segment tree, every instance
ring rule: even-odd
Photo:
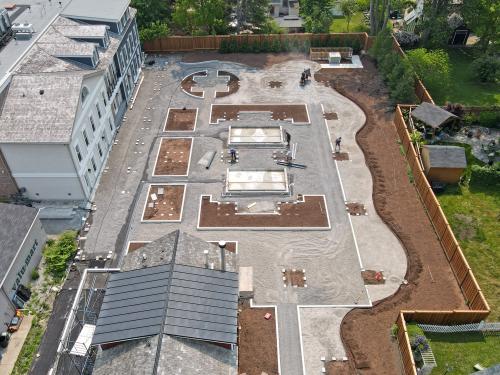
[[[347,32],[349,32],[349,26],[352,18],[358,8],[357,9],[358,3],[357,5],[356,0],[342,0],[341,5],[341,9],[346,20],[347,24]]]
[[[138,28],[149,27],[152,23],[157,21],[164,22],[169,18],[170,14],[169,2],[162,0],[131,0],[131,6],[137,10],[137,20]]]
[[[471,70],[473,73],[474,77],[478,79],[482,82],[489,82],[493,83],[500,80],[500,58],[493,56],[489,55],[485,55],[473,61],[471,65]]]
[[[468,0],[463,2],[461,10],[462,15],[467,26],[473,30],[476,35],[480,38],[480,43],[484,51],[488,50],[490,47],[493,51],[500,43],[500,4],[498,0]]]
[[[379,32],[387,27],[387,22],[389,18],[390,4],[390,0],[370,0],[370,31],[371,35],[377,35]]]
[[[447,85],[449,78],[450,68],[449,55],[443,50],[427,50],[424,48],[420,48],[409,51],[407,54],[408,58],[420,79],[430,88],[434,88],[436,89]]]
[[[257,29],[261,29],[265,27],[269,27],[269,0],[237,0],[235,8],[236,12],[237,26],[238,32],[247,27],[250,26]]]
[[[265,34],[279,34],[283,33],[283,29],[281,28],[277,22],[277,21],[270,17],[268,17],[264,23],[261,28],[261,32]]]
[[[450,30],[447,21],[448,17],[451,12],[451,2],[448,0],[425,0],[423,12],[423,21],[421,25],[422,29],[422,42],[425,47],[437,47],[445,45],[448,40]]]
[[[300,0],[300,14],[304,19],[304,27],[306,32],[317,33],[327,33],[333,20],[333,16],[331,10],[332,5],[331,0]]]
[[[156,39],[165,36],[169,35],[169,28],[166,22],[156,21],[145,27],[141,28],[139,31],[139,37],[142,42]]]
[[[225,7],[226,5],[224,0],[177,0],[172,16],[173,22],[183,31],[191,35],[203,35],[225,33],[226,20],[225,19]]]

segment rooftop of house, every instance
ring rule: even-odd
[[[221,261],[220,250],[217,246],[180,231],[175,231],[134,251],[127,253],[120,273],[111,275],[109,281],[119,288],[128,288],[131,284],[125,280],[145,281],[154,275],[169,274],[169,278],[157,278],[159,283],[171,279],[163,287],[168,289],[168,297],[161,310],[157,305],[162,303],[163,298],[152,298],[163,315],[158,332],[145,337],[130,338],[116,346],[98,352],[94,368],[94,374],[128,374],[139,368],[146,373],[153,373],[156,367],[157,373],[171,373],[180,371],[191,374],[201,372],[216,375],[237,374],[237,353],[204,340],[217,341],[209,336],[200,337],[196,336],[214,322],[219,328],[227,324],[227,330],[232,332],[229,340],[223,339],[218,342],[234,342],[236,324],[234,320],[237,313],[237,267],[235,255],[227,251],[225,255],[226,272],[221,271]],[[110,315],[109,306],[117,308],[117,302],[111,300],[121,293],[112,292],[101,308],[104,315],[99,315],[96,331],[97,341],[104,342],[102,333],[106,334],[106,328],[100,332],[99,324]],[[232,300],[226,307],[231,322],[227,323],[225,317],[216,312],[223,308],[210,305],[219,301],[215,295],[220,293],[228,293],[233,295]],[[207,305],[189,303],[185,298],[196,298],[198,302],[205,300],[211,302]],[[190,330],[189,335],[176,331],[179,327]],[[131,293],[127,293],[127,298],[119,301],[125,302],[132,297]],[[205,268],[206,261],[214,267]],[[197,325],[196,330],[192,330],[191,324]],[[108,331],[114,336],[116,329]],[[200,311],[192,311],[193,306]],[[143,323],[149,318],[140,319]],[[181,319],[183,324],[176,325]],[[106,307],[106,303],[115,303]],[[147,289],[142,294],[148,294]],[[184,312],[184,306],[189,310]],[[174,274],[181,275],[180,279]]]
[[[68,6],[61,12],[62,15],[71,18],[73,17],[81,19],[102,20],[108,20],[119,21],[127,8],[129,6],[130,0],[72,0]]]
[[[38,214],[38,209],[20,205],[0,203],[0,245],[1,249],[0,254],[0,280],[2,280],[16,256],[16,255]]]
[[[428,153],[430,167],[435,168],[467,168],[467,162],[464,148],[459,146],[428,145],[423,146],[424,153]]]
[[[449,121],[458,117],[436,105],[426,102],[422,102],[419,106],[412,110],[411,115],[418,120],[422,121],[429,126],[433,128],[438,128],[445,124]]]

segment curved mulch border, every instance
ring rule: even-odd
[[[401,309],[439,310],[467,309],[463,297],[416,191],[407,174],[407,164],[397,145],[398,137],[393,121],[393,114],[386,111],[390,104],[385,88],[374,65],[370,60],[363,59],[364,69],[354,70],[342,69],[316,72],[315,79],[334,89],[355,103],[365,112],[367,120],[365,124],[356,134],[356,140],[363,153],[373,178],[373,200],[376,211],[401,242],[406,252],[408,266],[406,276],[409,285],[401,286],[395,294],[377,302],[372,309],[353,309],[345,316],[341,326],[341,337],[349,357],[352,373],[363,374],[402,374],[398,347],[390,337],[390,329]]]

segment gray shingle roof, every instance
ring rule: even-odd
[[[444,124],[451,119],[458,117],[438,106],[425,102],[419,105],[419,106],[412,110],[411,115],[415,118],[434,128],[438,128]]]
[[[23,241],[38,213],[38,209],[19,205],[0,203],[0,280],[3,278],[15,257]]]
[[[464,148],[457,146],[428,145],[424,145],[423,148],[428,153],[429,157],[430,166],[434,168],[467,168],[467,162]]]

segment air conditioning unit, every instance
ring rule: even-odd
[[[32,24],[28,23],[15,23],[12,25],[12,29],[15,34],[20,33],[29,33],[33,34],[34,33],[34,29]]]

